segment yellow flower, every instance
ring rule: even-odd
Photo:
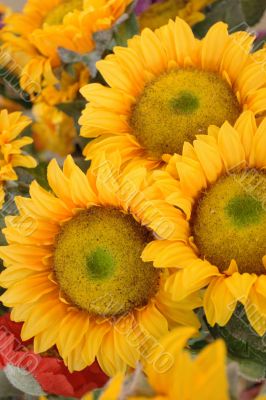
[[[212,327],[216,323],[223,327],[229,321],[238,302],[243,305],[251,325],[260,336],[266,332],[266,315],[265,311],[266,291],[266,245],[266,200],[265,196],[266,180],[265,170],[266,164],[266,118],[257,128],[254,113],[247,111],[241,115],[233,128],[227,121],[221,128],[211,126],[208,135],[198,135],[193,144],[185,143],[182,156],[175,155],[170,158],[166,168],[169,173],[180,181],[180,189],[183,194],[183,199],[179,190],[170,192],[167,200],[184,210],[184,216],[179,220],[182,225],[186,219],[189,226],[189,232],[185,241],[168,242],[163,249],[163,243],[149,243],[142,256],[145,261],[153,260],[155,266],[160,267],[162,262],[166,261],[165,265],[179,269],[167,280],[166,287],[172,294],[172,298],[177,300],[205,287],[204,308],[208,322]],[[191,205],[186,210],[183,203],[190,198]],[[161,178],[157,173],[159,187]]]
[[[12,180],[16,180],[17,176],[14,168],[17,167],[33,168],[36,166],[36,162],[31,156],[24,153],[21,148],[33,142],[29,136],[18,137],[23,130],[31,123],[30,119],[24,116],[19,112],[8,113],[5,109],[0,111],[0,207],[4,206],[3,205],[5,195],[3,186],[6,181]]]
[[[99,400],[117,400],[120,398],[127,400],[203,400],[211,399],[220,400],[229,400],[228,387],[226,375],[226,351],[224,343],[219,340],[209,345],[193,360],[188,351],[184,350],[184,346],[189,338],[193,333],[193,329],[187,328],[180,328],[172,331],[161,340],[161,345],[165,352],[170,356],[168,362],[163,366],[153,364],[146,366],[147,379],[154,396],[136,396],[126,395],[120,396],[123,392],[123,386],[125,380],[122,374],[118,375],[111,380],[103,394],[99,396]],[[92,395],[88,394],[82,400],[93,400]]]
[[[35,146],[38,151],[47,151],[64,156],[74,151],[74,140],[77,135],[73,119],[61,111],[44,103],[38,103],[33,108],[33,114],[35,121],[32,126],[32,132]]]
[[[60,47],[80,53],[87,53],[93,50],[95,44],[93,38],[94,32],[104,29],[109,29],[125,11],[127,6],[133,0],[103,0],[99,1],[91,0],[46,0],[42,2],[38,0],[28,0],[22,13],[14,13],[5,20],[6,24],[3,37],[5,49],[9,49],[11,56],[25,52],[23,57],[24,65],[21,74],[21,85],[23,89],[33,96],[34,94],[33,85],[32,81],[42,88],[49,85],[54,86],[57,82],[54,70],[61,65],[58,49]]]
[[[169,19],[175,19],[177,16],[183,19],[191,26],[192,26],[201,21],[205,18],[205,14],[200,11],[205,7],[213,2],[213,0],[192,0],[188,1],[182,0],[164,0],[164,1],[152,4],[140,15],[139,20],[140,25],[141,29],[148,28],[154,30],[168,23]]]
[[[60,78],[56,83],[56,85],[50,85],[46,86],[45,83],[43,88],[41,92],[41,99],[50,105],[55,105],[61,103],[66,103],[75,100],[81,87],[82,87],[89,82],[89,70],[80,63],[72,64],[72,70],[70,74],[64,70],[62,70]]]
[[[75,39],[71,33],[71,26],[64,26],[64,18],[70,13],[77,11],[81,12],[83,8],[83,0],[46,0],[40,3],[38,0],[28,0],[22,12],[18,13],[13,13],[10,17],[6,19],[6,24],[5,31],[12,33],[28,40],[30,44],[34,46],[39,55],[49,59],[53,68],[61,64],[57,52],[57,48],[59,47],[69,48],[70,50],[74,50],[74,41]],[[89,52],[92,48],[91,39],[87,49]],[[77,47],[79,43],[75,43]]]
[[[34,102],[41,98],[42,90],[47,87],[57,85],[61,84],[60,83],[53,73],[50,60],[40,56],[38,52],[33,45],[31,45],[27,39],[4,31],[1,36],[3,43],[1,47],[1,65],[9,72],[16,75],[20,80],[20,86],[29,96],[23,96],[28,102],[28,98],[30,95],[30,100]]]
[[[2,45],[1,63],[3,67],[20,78],[20,85],[29,96],[31,101],[35,103],[43,101],[50,105],[73,101],[76,97],[80,88],[89,82],[89,69],[80,63],[72,64],[71,71],[67,71],[62,68],[57,68],[55,76],[49,59],[39,55],[35,48],[24,38],[15,36],[9,33],[4,33],[2,36],[4,44]]]
[[[214,25],[202,41],[195,39],[189,26],[179,18],[153,32],[148,29],[143,30],[142,34],[130,40],[127,48],[115,47],[113,54],[98,62],[97,66],[109,87],[98,84],[89,84],[80,91],[89,102],[80,119],[82,136],[97,139],[89,143],[83,152],[87,158],[92,158],[104,148],[107,153],[119,148],[125,160],[138,156],[153,160],[155,164],[161,161],[165,154],[181,153],[184,140],[192,141],[196,134],[207,133],[207,128],[213,124],[220,126],[227,120],[233,124],[244,109],[251,109],[257,117],[266,111],[266,71],[262,64],[265,59],[265,50],[253,54],[249,53],[254,38],[245,32],[239,32],[229,35],[225,24],[221,22]]]
[[[110,29],[119,19],[125,12],[127,8],[132,2],[132,0],[84,0],[83,10],[80,15],[76,12],[69,14],[65,17],[65,26],[70,25],[74,27],[78,30],[84,30],[85,34],[90,36],[94,33],[101,31]]]
[[[1,296],[1,302],[12,308],[12,320],[24,322],[22,333],[23,341],[34,337],[34,349],[38,354],[56,345],[69,370],[81,370],[92,363],[96,357],[102,369],[109,375],[125,371],[128,366],[135,367],[138,360],[153,357],[153,350],[157,347],[159,338],[177,324],[200,326],[192,309],[201,305],[201,298],[198,294],[189,296],[180,302],[173,302],[164,289],[164,282],[172,271],[165,268],[160,270],[153,267],[152,262],[144,263],[141,259],[142,250],[155,237],[169,239],[186,237],[187,224],[177,224],[183,212],[165,202],[164,193],[152,180],[141,163],[134,162],[122,170],[119,154],[114,152],[112,162],[102,154],[85,175],[68,155],[62,171],[54,159],[48,166],[48,180],[53,193],[46,191],[34,181],[30,188],[31,199],[16,197],[16,203],[21,215],[6,217],[7,228],[3,230],[9,245],[0,248],[0,253],[6,267],[0,278],[0,284],[8,290]]]

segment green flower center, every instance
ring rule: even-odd
[[[206,134],[210,125],[220,126],[227,120],[233,125],[241,112],[241,108],[236,97],[228,83],[220,77],[217,73],[199,70],[190,68],[192,69],[175,69],[160,76],[147,84],[133,108],[130,123],[133,133],[137,138],[140,144],[146,149],[150,156],[160,159],[163,154],[168,154],[181,153],[185,141],[191,142],[197,134]]]
[[[86,211],[83,211],[62,226],[61,230],[56,239],[54,255],[54,269],[57,281],[66,298],[76,306],[94,315],[105,316],[118,316],[129,312],[135,308],[145,306],[157,292],[159,287],[160,272],[153,267],[152,263],[144,263],[141,259],[142,252],[147,243],[153,239],[150,231],[143,227],[130,215],[116,209],[97,207],[93,207]]]
[[[192,223],[192,233],[194,237],[195,243],[199,250],[201,258],[205,258],[218,267],[220,271],[225,271],[229,266],[232,259],[236,260],[240,272],[255,273],[259,275],[265,273],[265,268],[261,259],[266,255],[266,175],[262,172],[251,170],[247,170],[240,173],[236,173],[223,177],[219,180],[205,192],[201,196],[198,201],[193,212]]]
[[[44,20],[44,24],[53,25],[58,25],[62,24],[64,18],[69,12],[73,12],[75,10],[82,10],[83,4],[83,0],[63,0],[60,4],[51,10],[47,15]]]

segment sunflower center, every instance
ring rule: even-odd
[[[164,74],[147,84],[132,110],[132,115],[130,120],[130,124],[134,134],[140,143],[148,152],[151,156],[159,158],[164,154],[181,153],[185,141],[191,142],[197,134],[207,133],[207,129],[211,125],[221,126],[226,120],[233,124],[239,116],[241,109],[236,97],[228,83],[220,77],[217,73],[199,70],[190,68],[191,69],[176,69]]]
[[[60,25],[63,21],[64,17],[70,12],[74,11],[75,10],[82,10],[83,2],[83,0],[63,0],[60,4],[51,10],[46,16],[44,20],[44,24],[53,25]]]
[[[159,286],[160,272],[153,267],[152,263],[144,263],[141,259],[141,253],[148,242],[152,240],[152,235],[146,228],[137,223],[133,217],[116,209],[97,207],[93,207],[88,210],[81,212],[71,220],[64,224],[56,240],[54,255],[54,269],[56,278],[62,291],[67,299],[78,307],[94,315],[107,316],[118,316],[129,312],[135,308],[145,306],[157,292]]]
[[[265,273],[265,268],[262,260],[266,253],[266,173],[251,170],[247,170],[243,172],[231,174],[220,179],[204,193],[199,199],[193,213],[192,224],[192,233],[194,237],[195,243],[199,250],[200,256],[218,267],[221,272],[227,269],[232,259],[236,261],[240,272],[255,273],[259,275]]]

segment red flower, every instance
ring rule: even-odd
[[[33,346],[32,341],[22,342],[20,335],[22,324],[12,322],[10,319],[10,313],[0,317],[0,369],[4,369],[7,376],[10,380],[17,388],[25,391],[25,387],[29,389],[29,394],[36,395],[40,395],[42,391],[48,394],[52,394],[79,398],[89,391],[103,386],[108,379],[101,370],[97,363],[79,372],[70,373],[55,350],[53,355],[37,355],[31,349]]]

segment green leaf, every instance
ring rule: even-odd
[[[5,366],[5,374],[10,383],[17,389],[24,393],[25,393],[32,396],[43,396],[47,394],[43,391],[43,390],[38,381],[32,374],[27,374],[25,373],[25,369],[22,367],[14,366],[13,364],[9,363]]]
[[[217,22],[222,21],[228,24],[230,32],[233,32],[241,30],[246,30],[250,26],[255,25],[261,18],[263,14],[266,9],[266,0],[218,0],[211,6],[206,9],[206,18],[201,22],[197,24],[193,27],[193,30],[196,35],[201,38],[206,34],[208,30],[213,24]]]
[[[47,178],[47,168],[48,164],[45,162],[40,162],[35,168],[27,170],[31,173],[33,179],[34,179],[44,188],[48,190],[50,189]]]
[[[76,400],[76,399],[71,397],[67,397],[59,396],[49,395],[48,398],[50,400]],[[38,400],[37,398],[36,400]]]
[[[137,18],[135,14],[131,13],[129,17],[124,23],[120,25],[115,33],[115,38],[117,45],[122,46],[127,46],[127,41],[135,35],[139,33],[139,26]]]
[[[49,189],[49,185],[47,179],[47,162],[40,162],[36,167],[31,169],[19,168],[16,169],[18,177],[16,193],[16,195],[20,194],[25,195],[29,194],[28,193],[29,187],[32,181],[35,180],[45,189]]]
[[[66,49],[62,47],[59,47],[57,51],[60,58],[62,62],[66,64],[70,64],[82,62],[83,57],[85,57],[86,56],[71,50]]]
[[[76,157],[75,160],[76,165],[85,173],[86,173],[90,166],[91,162],[90,160],[85,160],[84,157]],[[88,140],[86,143],[87,144]]]
[[[245,20],[249,26],[253,26],[260,21],[266,9],[266,1],[264,0],[241,0],[242,9],[245,17]]]
[[[23,393],[15,388],[8,380],[5,375],[4,371],[0,371],[0,389],[1,387],[0,394],[0,399],[5,399],[9,397],[21,398],[23,394]]]
[[[103,394],[104,390],[102,389],[97,389],[92,392],[92,396],[93,400],[99,400],[101,395]]]
[[[95,45],[95,49],[92,51],[84,54],[80,54],[70,50],[60,47],[58,51],[59,56],[63,63],[67,65],[78,63],[82,63],[87,66],[90,72],[91,77],[93,78],[97,75],[96,62],[101,59],[107,50],[113,48],[113,42],[112,44],[114,33],[114,28],[109,30],[105,30],[94,33],[93,38]]]
[[[239,0],[219,0],[214,3],[210,8],[209,12],[206,12],[206,19],[199,23],[194,26],[193,30],[196,35],[201,38],[205,36],[207,32],[214,23],[221,21],[223,21],[227,23],[231,31],[241,30],[245,30],[247,28],[247,24],[242,22],[246,21],[245,20],[244,14]]]
[[[241,359],[235,357],[234,360],[238,362],[239,372],[240,375],[246,379],[250,381],[260,381],[264,379],[265,379],[266,373],[266,365],[263,365],[259,363],[257,363],[251,360]]]
[[[239,305],[228,323],[224,328],[217,325],[213,327],[208,326],[211,333],[214,338],[222,338],[226,343],[229,355],[233,359],[238,361],[241,373],[245,376],[252,380],[266,378],[266,334],[261,337],[254,331],[247,319],[245,311],[242,305]]]

